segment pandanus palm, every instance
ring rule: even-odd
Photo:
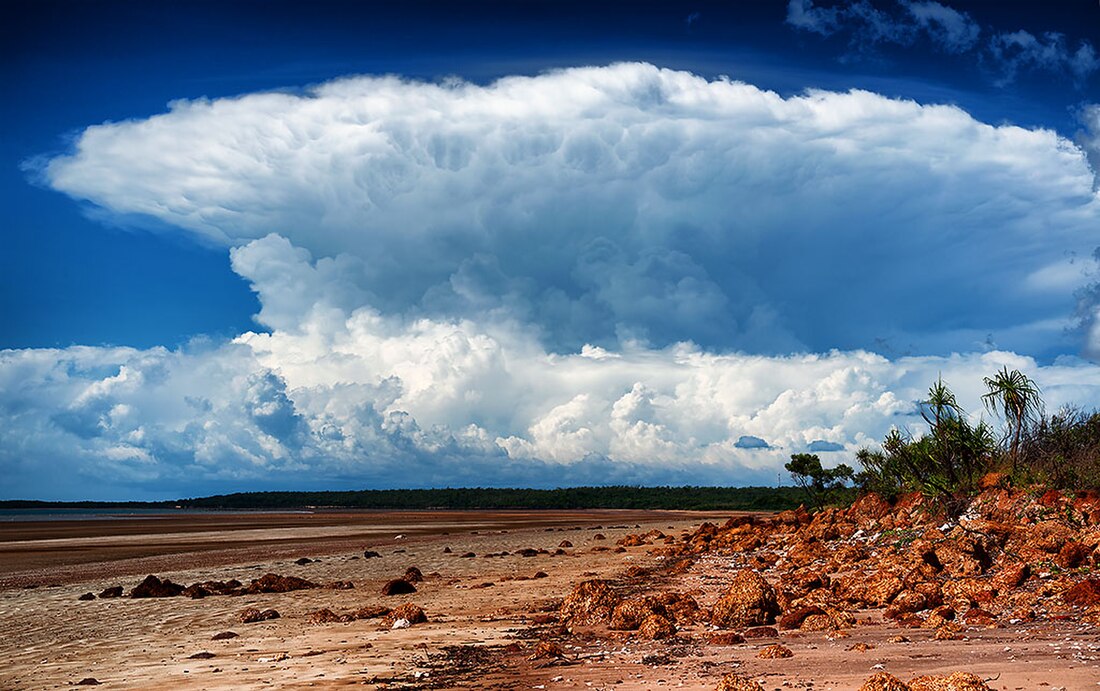
[[[1014,467],[1016,463],[1020,437],[1026,423],[1042,416],[1043,406],[1039,387],[1029,378],[1018,370],[1009,371],[1006,365],[995,376],[983,378],[989,392],[982,396],[983,403],[991,413],[1003,415],[1011,433],[1012,439],[1010,451]]]

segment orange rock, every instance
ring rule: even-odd
[[[725,593],[712,609],[711,620],[713,624],[722,628],[737,628],[772,623],[780,612],[773,588],[756,572],[749,570],[741,570],[735,574]]]
[[[619,603],[619,598],[614,594],[606,581],[595,579],[577,583],[570,595],[566,597],[560,609],[560,615],[563,621],[581,625],[593,625],[607,622],[610,618],[614,607]]]
[[[653,640],[667,638],[675,635],[677,630],[674,624],[667,618],[659,614],[652,614],[645,619],[638,628],[638,635],[643,638]]]
[[[765,659],[777,659],[793,657],[794,653],[788,648],[780,644],[774,644],[761,649],[757,655],[758,658]]]
[[[428,621],[424,610],[420,607],[412,603],[405,603],[395,608],[391,611],[382,619],[381,623],[384,628],[393,628],[401,622],[406,622],[410,626]]]
[[[979,676],[965,672],[957,672],[946,676],[924,675],[911,679],[907,683],[910,691],[993,691]]]
[[[714,691],[764,691],[763,687],[756,682],[748,678],[735,673],[731,673],[723,677]]]
[[[899,679],[885,672],[877,672],[864,682],[858,691],[909,691],[909,687]]]

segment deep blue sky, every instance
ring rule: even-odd
[[[251,327],[257,304],[244,281],[230,271],[224,248],[203,246],[162,233],[118,227],[116,220],[92,216],[55,191],[31,184],[24,162],[64,150],[73,134],[89,125],[157,114],[173,99],[228,96],[260,90],[297,88],[343,75],[393,73],[432,81],[452,74],[480,83],[508,74],[535,74],[553,67],[642,60],[707,76],[726,75],[787,94],[807,88],[864,89],[925,102],[957,103],[985,122],[1051,127],[1071,137],[1076,128],[1074,109],[1096,95],[1097,80],[1076,87],[1067,76],[1042,72],[1024,73],[1010,85],[997,86],[980,60],[928,49],[927,41],[904,47],[885,45],[861,51],[844,32],[825,38],[786,25],[786,2],[497,2],[493,3],[249,2],[34,2],[7,2],[0,43],[0,128],[0,196],[5,200],[4,251],[0,255],[0,347],[17,348],[79,344],[176,345],[197,334],[229,336]],[[1092,2],[1025,3],[955,2],[981,25],[1003,30],[1062,31],[1071,45],[1084,38],[1100,45],[1100,8]]]

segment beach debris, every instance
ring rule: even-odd
[[[714,691],[765,691],[763,687],[755,681],[741,675],[734,673],[730,673],[723,677]]]
[[[387,629],[404,628],[417,624],[427,622],[428,620],[424,611],[422,608],[412,603],[405,603],[395,608],[387,614],[382,620],[382,626]]]
[[[417,590],[413,584],[403,578],[388,581],[383,587],[381,591],[381,595],[388,596],[415,593]]]
[[[173,597],[178,596],[183,592],[184,586],[173,583],[169,579],[162,580],[154,575],[149,575],[138,585],[133,588],[130,593],[131,598]]]
[[[443,553],[448,554],[452,553],[452,551],[451,547],[447,546],[445,546],[443,550]]]
[[[762,649],[757,653],[757,657],[763,659],[780,659],[793,657],[794,653],[787,647],[781,644],[772,644]]]
[[[722,628],[740,628],[773,623],[780,611],[774,590],[760,574],[753,570],[743,569],[734,575],[725,593],[713,607],[711,615],[711,623]]]
[[[273,609],[260,610],[256,608],[250,607],[243,610],[238,614],[238,618],[241,623],[252,623],[280,618],[280,613]]]
[[[559,543],[558,547],[563,549],[566,548],[571,548],[574,546],[572,542],[568,540],[563,540]]]
[[[211,640],[227,640],[235,638],[239,636],[236,632],[227,630],[217,633],[213,635]]]
[[[308,580],[292,576],[283,576],[272,573],[268,573],[254,580],[243,590],[248,594],[267,593],[282,593],[299,590],[316,588],[320,586]]]
[[[864,682],[858,691],[909,691],[909,687],[898,678],[886,672],[876,672]]]

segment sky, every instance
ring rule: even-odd
[[[912,0],[709,2],[96,2],[11,2],[0,35],[0,193],[6,213],[0,233],[0,499],[163,499],[251,490],[617,484],[766,485],[786,481],[782,466],[792,453],[817,452],[826,465],[848,462],[894,427],[921,433],[916,402],[941,375],[977,420],[984,378],[1007,365],[1036,379],[1050,409],[1100,406],[1100,9],[1095,2],[1021,3]]]

